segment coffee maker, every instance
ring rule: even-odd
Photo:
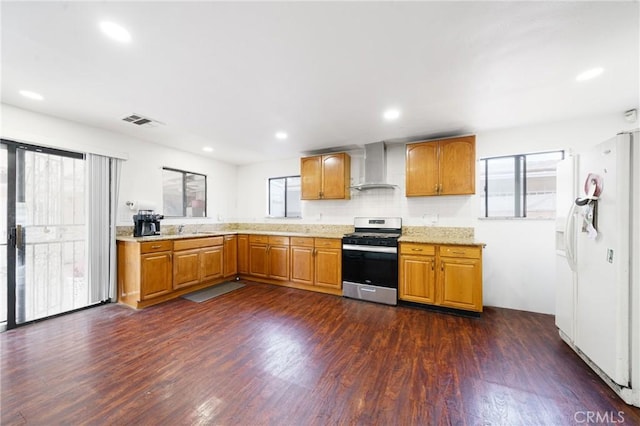
[[[160,220],[164,218],[164,216],[159,214],[155,214],[153,210],[139,210],[137,215],[133,215],[134,227],[134,237],[142,237],[147,236],[160,235]]]

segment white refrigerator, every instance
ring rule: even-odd
[[[556,324],[563,339],[629,404],[640,406],[640,164],[640,131],[625,132],[592,148],[568,157],[559,163],[557,168],[556,267]]]

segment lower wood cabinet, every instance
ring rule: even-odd
[[[246,244],[242,242],[242,235],[238,235],[238,271],[241,276],[254,280],[308,290],[338,295],[342,295],[342,268],[341,239],[291,236],[255,235],[251,234],[246,239]]]
[[[302,237],[291,237],[291,282],[305,286],[314,286],[337,290],[340,290],[342,286],[342,272],[341,267],[342,263],[341,244],[341,239]]]
[[[223,277],[223,236],[218,237],[196,238],[175,240],[173,249],[174,253],[173,266],[173,289],[179,289],[214,280]]]
[[[225,235],[224,238],[224,250],[223,257],[224,261],[223,272],[223,276],[226,278],[231,277],[235,277],[238,273],[238,239],[236,235]]]
[[[171,271],[172,261],[171,246],[166,244],[158,243],[146,243],[141,245],[140,250],[140,299],[145,300],[169,293],[172,289]]]
[[[289,237],[283,236],[249,235],[249,275],[272,280],[289,281]]]
[[[438,301],[441,306],[481,312],[482,308],[482,264],[481,259],[482,251],[481,247],[451,246],[440,246],[440,260],[439,283],[440,293]]]
[[[314,238],[310,237],[291,237],[290,257],[291,263],[291,271],[290,278],[292,282],[304,285],[313,285],[314,281],[314,273],[315,269],[314,262]]]
[[[482,312],[482,248],[478,246],[460,246],[438,245],[411,243],[400,243],[399,293],[399,299],[407,301],[478,312]]]
[[[137,308],[141,308],[162,302],[192,291],[212,285],[224,280],[224,255],[223,236],[218,237],[208,237],[150,241],[141,242],[135,241],[117,241],[118,261],[118,302]]]
[[[245,234],[238,234],[237,237],[237,266],[239,274],[249,274],[249,236]]]
[[[315,265],[314,285],[339,290],[342,288],[342,241],[338,239],[315,238],[314,242],[315,256],[314,267]]]
[[[118,301],[136,307],[140,304],[149,304],[155,299],[168,295],[172,292],[172,241],[158,241],[138,243],[134,242],[124,242],[118,241],[117,245],[118,259]]]
[[[139,242],[121,240],[117,241],[118,253],[118,301],[137,308],[141,308],[162,302],[239,275],[253,280],[338,295],[342,294],[342,243],[340,238],[292,237],[275,235],[240,234],[234,235],[198,237]]]
[[[436,246],[420,244],[409,244],[401,243],[401,248],[399,272],[399,299],[419,303],[436,304]]]

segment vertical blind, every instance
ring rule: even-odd
[[[88,245],[88,275],[90,302],[95,303],[110,300],[115,301],[117,294],[117,283],[116,276],[117,272],[116,259],[116,220],[121,164],[122,160],[93,154],[86,154],[88,191],[87,201]]]

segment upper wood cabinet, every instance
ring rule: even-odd
[[[346,153],[334,153],[325,155],[301,158],[301,199],[306,200],[331,199],[350,199],[350,194],[349,188],[350,182],[350,156]]]
[[[475,135],[469,136],[407,144],[406,151],[406,196],[459,195],[470,195],[475,194]]]

